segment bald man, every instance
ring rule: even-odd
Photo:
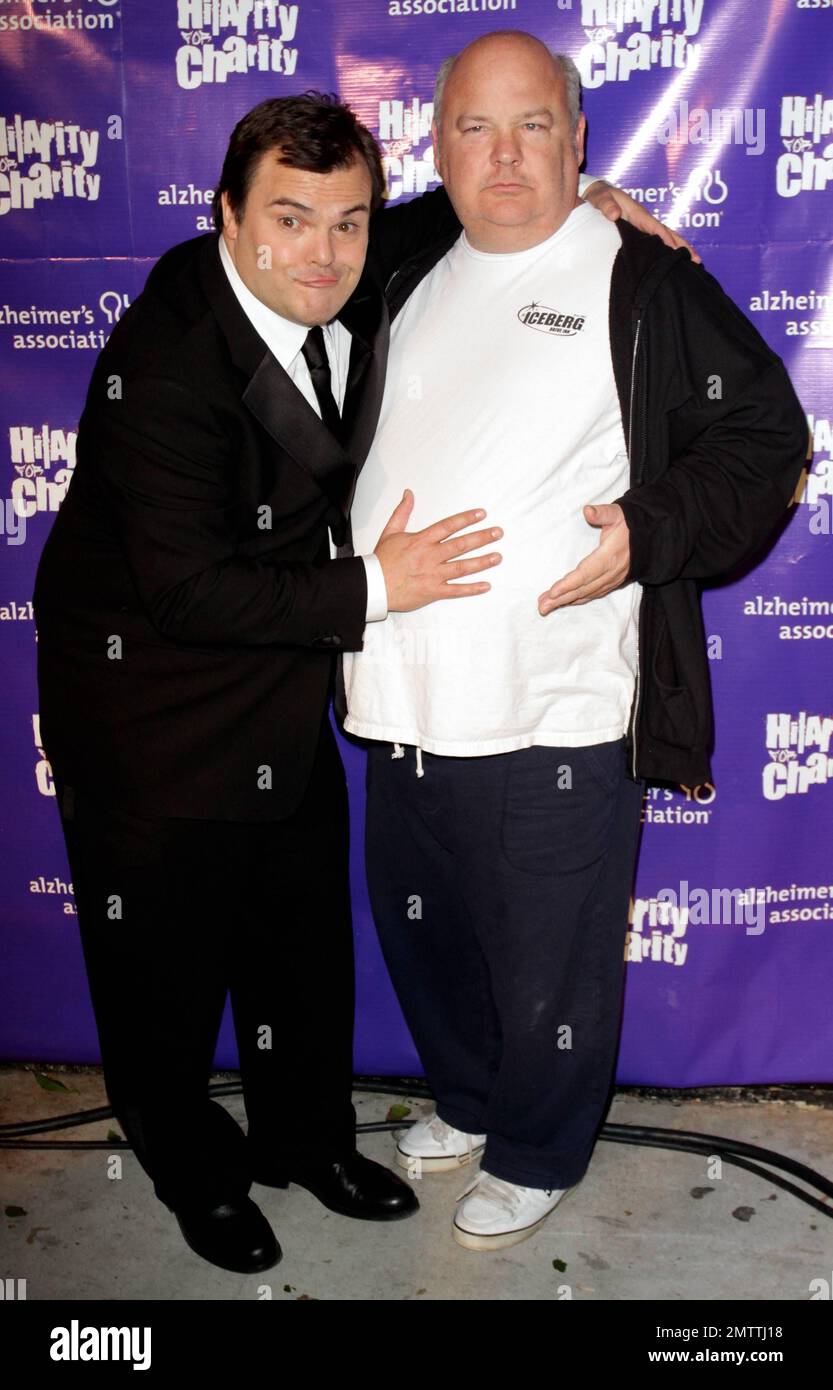
[[[604,217],[576,195],[586,133],[576,66],[530,35],[506,30],[479,38],[439,69],[432,130],[436,165],[461,227],[410,260],[387,287],[391,332],[387,380],[376,437],[357,484],[351,520],[357,553],[373,541],[398,501],[410,528],[456,510],[473,495],[502,529],[499,560],[483,593],[464,604],[432,604],[367,627],[362,649],[343,656],[348,731],[368,740],[367,859],[371,899],[385,958],[438,1105],[400,1139],[396,1159],[415,1178],[481,1160],[457,1202],[453,1237],[468,1250],[504,1249],[532,1235],[586,1171],[611,1092],[618,1044],[625,936],[646,777],[696,784],[709,778],[712,709],[697,580],[724,572],[759,546],[789,504],[806,452],[805,419],[779,360],[689,252]]]

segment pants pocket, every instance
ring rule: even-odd
[[[623,768],[623,740],[617,742],[598,756],[584,748],[533,747],[509,754],[500,837],[502,854],[512,868],[536,876],[551,876],[584,870],[605,855],[616,799],[615,793]]]
[[[584,754],[589,773],[595,777],[600,789],[612,795],[616,792],[625,769],[624,737],[610,742],[588,746],[580,750]]]

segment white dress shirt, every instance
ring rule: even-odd
[[[227,248],[224,236],[220,233],[219,242],[220,257],[235,295],[248,318],[273,355],[320,418],[321,412],[306,361],[301,350],[309,331],[308,327],[285,318],[271,309],[252,293],[242,279]],[[322,327],[330,369],[332,394],[341,413],[349,364],[351,334],[339,320],[335,319]],[[367,622],[380,621],[388,616],[387,595],[381,564],[376,554],[363,555],[367,578]],[[335,556],[335,547],[330,534],[331,558]]]

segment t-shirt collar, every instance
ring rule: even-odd
[[[526,257],[532,259],[565,237],[571,235],[587,216],[599,215],[589,203],[581,202],[571,210],[558,228],[548,237],[532,246],[513,252],[486,252],[473,247],[469,241],[464,229],[459,239],[460,244],[465,253],[472,258],[486,262],[504,262],[519,261]]]

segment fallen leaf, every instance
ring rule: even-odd
[[[42,1089],[50,1091],[67,1091],[70,1089],[60,1081],[39,1072],[34,1072],[33,1075],[38,1084]]]
[[[387,1122],[394,1122],[403,1119],[412,1113],[410,1106],[400,1103],[396,1103],[389,1108],[386,1118]]]

